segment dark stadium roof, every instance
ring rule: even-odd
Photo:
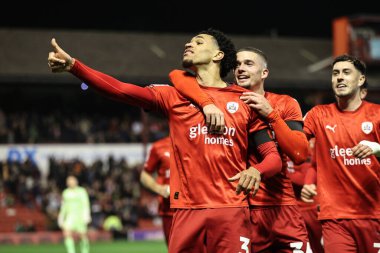
[[[154,1],[114,1],[110,0],[105,2],[67,1],[56,1],[46,5],[40,1],[9,1],[6,6],[15,4],[14,8],[8,6],[0,16],[0,28],[35,28],[62,29],[120,30],[154,32],[167,32],[194,33],[209,27],[213,27],[231,35],[236,34],[270,36],[291,36],[331,38],[331,22],[334,18],[346,15],[369,14],[380,14],[375,0],[363,0],[353,4],[343,1],[309,1],[305,0],[283,1],[268,0],[262,1],[253,0],[249,1],[180,1],[176,0]]]

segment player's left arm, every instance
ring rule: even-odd
[[[271,126],[275,134],[275,137],[281,150],[297,165],[307,160],[308,152],[308,143],[307,138],[303,131],[302,113],[299,105],[297,101],[293,99],[289,99],[287,105],[284,107],[287,111],[283,113],[289,117],[285,121],[277,110],[273,109],[270,103],[263,95],[252,92],[244,92],[240,98],[247,104],[261,115]],[[291,118],[296,119],[302,119],[300,120],[291,120]]]
[[[353,154],[356,157],[362,159],[367,157],[371,155],[375,155],[376,157],[380,157],[380,144],[376,142],[366,141],[368,140],[363,140],[359,142],[359,144],[352,148]]]
[[[239,180],[236,190],[237,195],[238,194],[243,191],[247,195],[251,190],[253,196],[257,193],[262,178],[270,177],[276,174],[281,171],[282,166],[282,162],[281,157],[278,151],[275,143],[273,142],[268,133],[269,129],[264,129],[257,131],[250,134],[250,145],[254,145],[256,147],[259,154],[262,159],[260,163],[252,165],[246,170],[228,179],[231,181]],[[251,155],[256,155],[252,153]]]
[[[60,208],[58,216],[58,226],[61,228],[63,228],[64,222],[66,215],[66,210],[67,210],[63,195],[62,193],[62,199]]]
[[[89,196],[85,188],[83,188],[82,200],[83,210],[83,217],[86,224],[89,224],[91,221],[91,210],[90,205]]]
[[[181,70],[172,70],[169,74],[170,81],[177,90],[182,95],[188,99],[194,102],[203,109],[203,113],[205,117],[206,124],[211,132],[219,133],[223,130],[225,125],[224,118],[224,113],[214,104],[214,100],[200,88],[198,83],[195,77],[189,73]]]

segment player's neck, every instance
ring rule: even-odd
[[[200,85],[207,87],[220,87],[222,88],[227,86],[226,82],[221,78],[219,68],[209,68],[207,69],[198,69],[198,71],[196,77],[197,80]]]
[[[362,100],[359,95],[356,95],[352,97],[343,97],[337,98],[337,103],[340,110],[345,111],[354,111],[358,109],[362,103]]]
[[[256,84],[251,86],[250,85],[249,89],[254,92],[258,94],[263,95],[265,94],[264,85],[262,84]]]

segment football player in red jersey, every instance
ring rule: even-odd
[[[236,64],[236,51],[232,42],[220,31],[209,29],[199,33],[186,43],[183,58],[183,66],[192,69],[204,85],[203,89],[223,111],[228,124],[222,129],[222,134],[216,135],[208,131],[202,112],[174,88],[168,85],[154,85],[144,87],[122,82],[110,76],[93,69],[66,53],[53,38],[52,43],[53,51],[49,53],[48,64],[53,72],[69,72],[104,95],[131,105],[140,106],[146,110],[162,112],[168,118],[171,142],[170,177],[170,206],[175,209],[169,242],[169,253],[182,252],[218,252],[222,253],[239,252],[250,252],[250,238],[251,230],[247,196],[239,193],[242,191],[257,190],[260,179],[260,171],[281,169],[281,160],[274,143],[267,134],[267,127],[257,114],[239,99],[244,89],[236,85],[231,85],[222,80]],[[248,169],[247,160],[249,135],[260,154],[265,157],[265,161]],[[242,179],[237,183],[227,179],[239,175]]]
[[[340,253],[352,252],[365,253],[377,253],[380,249],[380,166],[379,160],[380,154],[380,105],[363,100],[362,86],[366,84],[366,65],[358,59],[350,55],[342,55],[335,58],[332,65],[332,88],[336,99],[335,103],[314,106],[306,115],[304,130],[309,138],[316,137],[315,147],[316,153],[317,177],[318,188],[311,182],[305,184],[302,190],[302,198],[306,201],[312,201],[312,197],[318,193],[318,198],[320,205],[319,219],[322,223],[322,228],[325,251]]]
[[[308,240],[306,228],[301,214],[298,209],[291,182],[287,175],[287,156],[297,164],[301,163],[306,160],[308,152],[308,143],[303,130],[302,112],[298,103],[295,99],[287,95],[271,93],[264,90],[264,81],[269,76],[268,61],[266,56],[261,50],[247,46],[237,51],[237,64],[234,70],[236,83],[240,86],[248,89],[240,98],[259,113],[267,122],[274,134],[282,155],[282,170],[274,173],[271,171],[263,172],[259,190],[254,198],[250,195],[249,199],[253,229],[251,239],[254,252],[292,252],[297,249],[306,252],[308,246]],[[189,77],[181,71],[173,71],[170,75],[171,80],[176,88],[187,97],[203,107],[213,102],[197,85],[194,78]],[[224,122],[224,117],[220,121],[218,111],[214,111],[216,120],[212,119],[214,115],[206,115],[210,120],[211,127],[217,128],[219,123]],[[250,164],[255,165],[261,161],[260,155],[251,149],[250,154]]]
[[[168,246],[170,231],[174,210],[170,208],[170,158],[170,139],[168,136],[156,141],[152,145],[147,159],[144,164],[143,169],[140,175],[140,181],[144,187],[159,195],[159,214],[162,219],[163,229],[165,237],[166,243]],[[156,178],[154,178],[153,174],[156,174]]]

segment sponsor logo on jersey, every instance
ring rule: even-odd
[[[336,123],[334,126],[326,125],[326,129],[330,130],[331,131],[334,133],[335,133],[335,128],[337,127]]]
[[[222,134],[214,135],[209,135],[208,132],[208,128],[205,126],[201,126],[201,124],[196,125],[198,126],[194,126],[189,129],[189,135],[190,139],[194,139],[198,137],[199,136],[204,136],[204,143],[213,145],[216,144],[220,144],[229,146],[233,146],[233,141],[230,137],[234,137],[236,133],[236,129],[233,127],[227,127],[226,125]]]
[[[332,148],[330,148],[330,155],[332,159],[337,159],[340,157],[342,157],[345,165],[369,165],[371,164],[371,160],[372,159],[368,158],[361,159],[354,156],[351,148],[341,148],[336,145]]]

